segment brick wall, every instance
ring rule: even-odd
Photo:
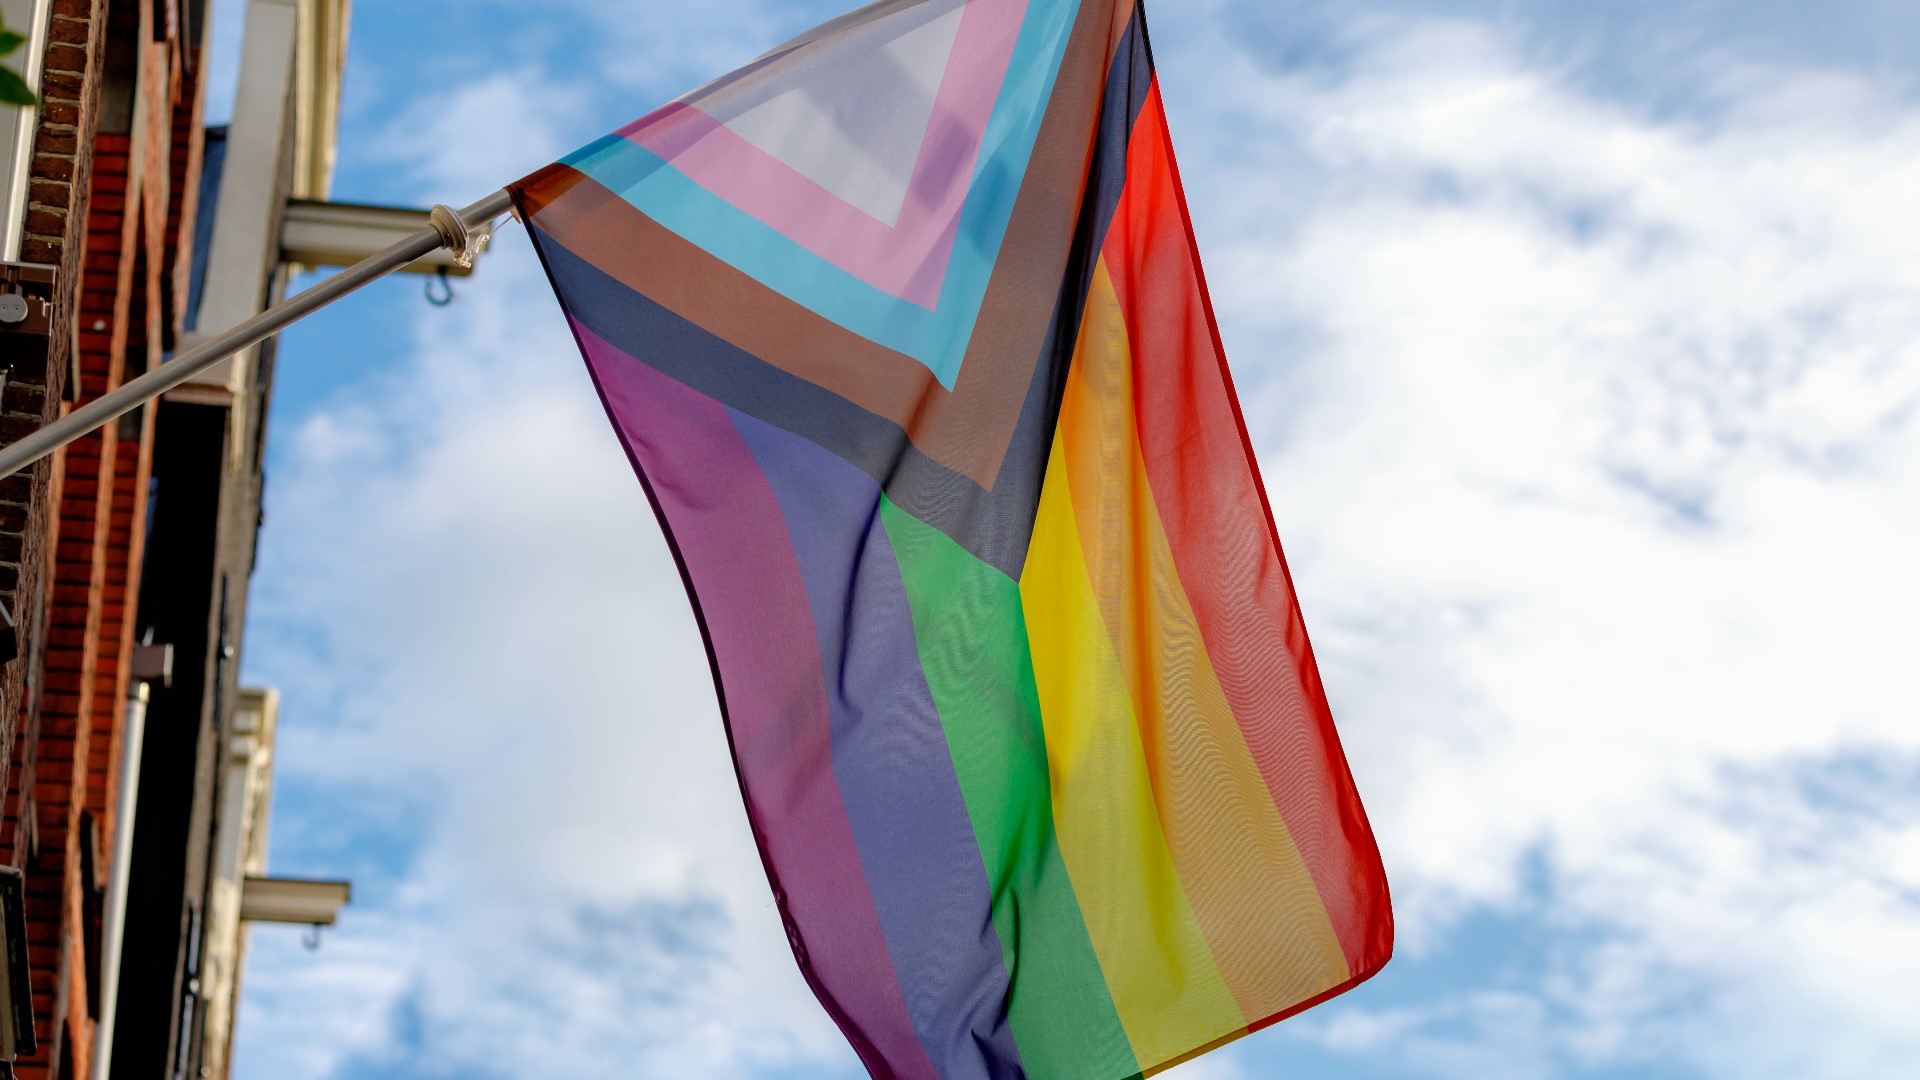
[[[28,472],[0,483],[0,591],[22,627],[22,657],[0,674],[0,720],[10,720],[0,762],[7,784],[0,853],[27,871],[28,937],[38,1052],[14,1064],[23,1080],[84,1076],[90,1067],[97,994],[98,893],[108,856],[145,531],[157,407],[150,406],[87,436]],[[201,146],[198,51],[153,30],[154,5],[146,0],[55,0],[43,89],[45,107],[36,140],[23,259],[59,266],[54,334],[45,354],[15,366],[0,413],[0,441],[10,441],[107,392],[158,359],[177,335],[188,269]],[[143,130],[107,133],[99,131],[108,37],[137,49],[131,67]]]
[[[99,93],[98,81],[88,76],[99,69],[104,49],[107,0],[55,0],[40,92],[43,100],[29,185],[23,260],[55,265],[59,272],[56,293],[56,329],[44,350],[18,350],[0,408],[0,442],[11,442],[53,421],[61,412],[73,342],[70,328],[84,248],[91,169],[90,145]],[[0,600],[16,618],[22,657],[0,673],[0,770],[21,757],[17,744],[34,730],[35,704],[28,695],[44,597],[45,550],[52,534],[54,500],[60,481],[58,460],[49,459],[0,483]]]

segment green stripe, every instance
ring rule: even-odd
[[[993,915],[1011,978],[1010,1023],[1028,1075],[1035,1080],[1118,1080],[1140,1071],[1115,1010],[1055,838],[1045,738],[1019,588],[1014,581],[957,545],[951,538],[884,500],[881,517],[895,550],[908,595],[921,662],[940,716],[993,892]]]

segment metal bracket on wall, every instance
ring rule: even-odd
[[[169,644],[142,643],[134,647],[131,655],[130,674],[133,680],[165,687],[170,687],[174,658],[173,646]]]
[[[45,338],[50,336],[53,322],[53,299],[57,268],[46,264],[24,263],[0,263],[0,334],[31,336]]]

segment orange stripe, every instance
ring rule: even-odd
[[[1078,347],[1065,388],[1059,428],[1080,538],[1100,613],[1115,648],[1133,705],[1155,801],[1173,860],[1219,969],[1247,1020],[1258,1020],[1347,980],[1351,974],[1318,892],[1240,731],[1237,720],[1210,662],[1196,616],[1186,596],[1151,491],[1135,431],[1131,357],[1125,321],[1103,261],[1095,269]]]
[[[1248,1023],[1218,970],[1168,848],[1119,661],[1104,625],[1081,544],[1063,445],[1054,441],[1020,588],[1044,730],[1056,833],[1062,857],[1117,1012],[1141,1067],[1152,1067]]]

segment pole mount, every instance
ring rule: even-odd
[[[470,269],[491,238],[492,228],[491,221],[471,229],[457,211],[443,204],[434,204],[429,215],[430,226],[441,236],[443,244],[461,268]]]
[[[0,333],[47,338],[52,333],[53,298],[56,268],[50,265],[21,263],[0,263]]]
[[[491,231],[489,223],[512,210],[511,194],[501,189],[456,213],[438,205],[430,216],[430,225],[232,328],[213,335],[115,389],[79,407],[65,417],[0,448],[0,479],[4,479],[108,422],[175,387],[239,351],[275,335],[289,325],[355,291],[444,247],[471,254]],[[470,221],[481,223],[478,229],[465,224]]]

